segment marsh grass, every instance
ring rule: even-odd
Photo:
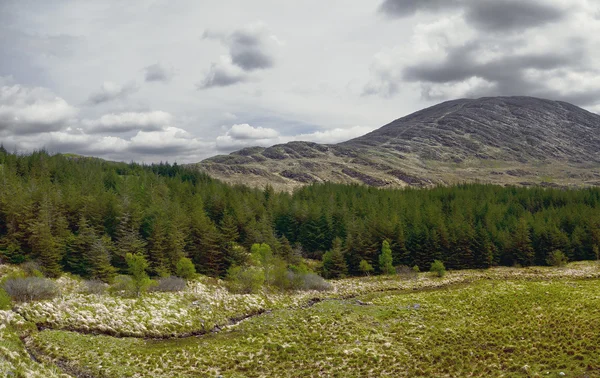
[[[414,293],[398,292],[369,293],[358,298],[371,305],[360,306],[353,300],[326,300],[308,308],[284,309],[250,319],[221,333],[195,338],[160,341],[136,339],[117,339],[105,336],[91,336],[62,331],[42,331],[33,340],[34,346],[54,358],[66,360],[95,374],[118,377],[138,375],[160,377],[212,376],[221,374],[225,377],[260,376],[296,377],[311,376],[467,377],[520,377],[539,376],[558,377],[561,371],[570,377],[600,376],[600,362],[597,357],[597,348],[600,342],[597,324],[600,314],[599,280],[534,281],[528,280],[504,281],[495,280]]]

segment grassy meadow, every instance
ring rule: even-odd
[[[229,294],[218,280],[202,279],[190,283],[182,293],[148,293],[138,299],[127,299],[107,294],[82,294],[75,279],[62,278],[63,292],[61,297],[48,301],[20,304],[3,313],[0,328],[0,368],[17,376],[58,376],[62,373],[77,377],[367,377],[383,376],[396,377],[600,377],[600,359],[597,352],[600,347],[600,269],[596,262],[573,263],[565,268],[495,268],[487,270],[451,271],[442,279],[423,272],[415,277],[392,276],[355,278],[332,281],[333,290],[325,292],[242,294]],[[255,315],[232,325],[228,318],[240,318],[245,315]],[[196,331],[199,335],[186,337]]]

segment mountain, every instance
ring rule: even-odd
[[[461,99],[442,103],[401,118],[361,137],[337,144],[326,145],[308,142],[292,142],[266,148],[254,147],[206,159],[197,165],[200,169],[219,179],[232,183],[260,186],[270,183],[277,189],[289,189],[312,182],[330,181],[344,183],[356,182],[378,187],[424,186],[470,182],[523,185],[564,186],[581,186],[600,185],[600,116],[568,103],[528,97],[488,97],[477,99]]]

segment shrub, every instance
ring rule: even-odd
[[[183,257],[176,263],[176,276],[185,279],[192,279],[196,276],[196,272],[195,267],[190,258]]]
[[[561,251],[559,250],[555,250],[550,253],[550,254],[547,259],[547,264],[551,266],[557,267],[561,267],[566,265],[568,263],[568,259],[566,255]]]
[[[123,275],[119,275],[115,277],[112,285],[110,285],[109,289],[109,293],[122,295],[128,297],[135,295],[135,287],[131,276]]]
[[[443,277],[446,273],[446,269],[442,261],[438,260],[436,260],[431,264],[430,271],[431,272],[435,273],[438,277]]]
[[[417,276],[418,271],[415,271],[414,268],[411,268],[405,265],[400,265],[396,267],[395,266],[396,273],[400,278],[409,279],[416,278]]]
[[[166,277],[158,279],[157,284],[151,288],[151,291],[166,292],[176,292],[183,291],[186,287],[186,282],[183,278],[170,276],[171,277]]]
[[[227,288],[234,293],[250,294],[259,292],[265,282],[265,275],[261,268],[253,267],[247,267],[233,266],[228,269],[226,279]]]
[[[21,302],[39,300],[51,299],[60,294],[59,290],[55,282],[49,279],[41,277],[16,277],[6,279],[3,284],[3,288],[10,297],[16,302]]]
[[[332,290],[333,286],[323,278],[317,274],[312,272],[306,273],[301,275],[302,282],[301,289],[306,290],[327,291]]]
[[[415,273],[419,273],[420,271],[420,269],[418,265],[414,265],[412,269]]]
[[[363,274],[368,276],[375,271],[372,265],[367,261],[363,259],[364,260],[361,260],[359,265],[359,269]]]
[[[104,294],[109,286],[108,284],[100,280],[92,279],[94,280],[87,280],[84,282],[85,286],[85,292],[89,294],[93,294],[100,295]]]
[[[12,306],[12,302],[10,297],[6,291],[2,288],[0,288],[0,310],[10,310]]]
[[[20,267],[23,271],[26,276],[29,277],[43,277],[42,268],[40,264],[36,261],[29,261],[20,265]]]

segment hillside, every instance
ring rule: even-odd
[[[290,189],[313,182],[361,183],[377,187],[427,186],[465,182],[477,182],[501,184],[559,186],[579,186],[600,185],[600,115],[594,114],[568,103],[527,97],[490,97],[477,99],[462,99],[442,103],[396,120],[364,136],[338,144],[328,145],[306,142],[292,142],[266,148],[254,147],[207,159],[198,164],[199,168],[215,177],[228,182],[262,186],[269,182],[277,189]]]

